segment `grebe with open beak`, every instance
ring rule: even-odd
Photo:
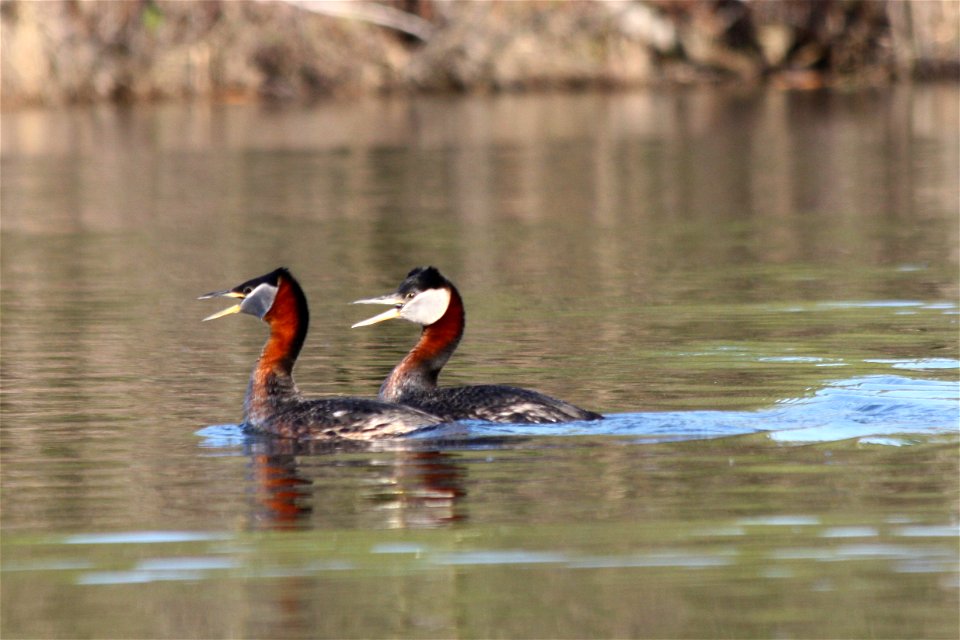
[[[351,397],[336,397],[308,400],[302,396],[293,379],[292,371],[307,334],[309,315],[306,298],[299,284],[287,269],[279,268],[267,274],[247,281],[231,289],[204,294],[200,299],[226,297],[239,300],[238,304],[211,315],[203,320],[211,320],[236,313],[245,313],[258,317],[270,326],[270,334],[251,376],[244,403],[244,426],[252,431],[301,440],[340,439],[367,440],[405,435],[418,429],[442,423],[441,419],[417,409],[375,400]]]
[[[455,286],[434,267],[419,267],[412,270],[396,291],[376,298],[357,300],[356,304],[384,304],[393,306],[390,310],[353,325],[357,327],[370,325],[398,317],[422,326],[420,339],[383,382],[378,396],[382,400],[417,408],[446,420],[475,419],[505,423],[554,423],[602,419],[601,415],[532,390],[502,385],[478,385],[444,388],[437,385],[439,373],[454,352],[464,332],[465,314],[463,301]]]

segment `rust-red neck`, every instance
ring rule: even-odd
[[[419,341],[395,368],[384,382],[380,391],[380,398],[389,401],[399,401],[405,392],[436,388],[439,373],[454,352],[463,334],[465,325],[465,311],[462,299],[454,286],[450,285],[450,299],[447,309],[437,322],[423,327]]]
[[[247,419],[255,421],[274,413],[286,403],[299,400],[300,395],[292,376],[292,370],[305,340],[309,322],[309,315],[306,299],[298,283],[290,277],[281,277],[273,304],[263,318],[270,328],[270,334],[252,374],[245,403]]]
[[[309,323],[309,314],[305,297],[298,283],[292,279],[281,277],[278,284],[278,289],[272,306],[262,319],[270,326],[270,336],[262,351],[259,364],[260,368],[280,369],[290,373],[304,343]]]

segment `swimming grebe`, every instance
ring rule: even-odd
[[[345,397],[305,400],[294,382],[292,371],[308,331],[309,316],[306,298],[300,286],[287,269],[280,268],[270,273],[243,283],[231,289],[204,294],[200,299],[223,297],[239,299],[239,303],[203,319],[210,320],[240,312],[256,316],[269,325],[270,334],[251,376],[244,403],[244,422],[246,427],[254,431],[303,440],[332,439],[345,439],[365,440],[403,435],[422,427],[439,424],[442,420],[416,409],[363,398]]]
[[[602,419],[601,415],[528,389],[499,385],[483,385],[443,388],[437,386],[438,375],[456,348],[464,332],[465,316],[463,301],[455,286],[434,267],[418,267],[411,271],[395,292],[371,299],[357,300],[357,304],[388,304],[394,307],[388,311],[357,323],[353,327],[365,326],[400,317],[423,327],[419,341],[392,371],[381,386],[379,396],[381,400],[415,407],[448,420],[471,419],[512,423],[550,423]]]

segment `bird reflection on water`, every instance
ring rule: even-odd
[[[366,489],[360,498],[372,507],[363,511],[379,515],[373,525],[379,528],[434,528],[465,520],[467,516],[459,500],[465,495],[466,466],[458,462],[455,454],[412,443],[393,443],[388,447],[371,447],[363,443],[300,442],[270,438],[256,438],[249,441],[245,448],[250,457],[249,474],[255,504],[252,510],[251,528],[259,530],[303,530],[321,527],[326,519],[335,520],[342,513],[341,506],[329,513],[319,503],[342,504],[343,494],[336,495],[337,486],[326,486],[325,468],[351,468],[369,474],[362,484]]]

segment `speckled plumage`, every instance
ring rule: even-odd
[[[405,435],[420,428],[439,424],[441,419],[413,408],[370,399],[350,397],[338,397],[319,399],[306,399],[301,396],[291,377],[274,371],[267,372],[262,380],[257,380],[261,372],[255,370],[245,400],[244,424],[249,431],[295,439],[379,439]]]
[[[430,389],[409,389],[395,396],[380,396],[397,398],[391,401],[420,409],[445,420],[475,419],[503,423],[534,424],[557,423],[601,419],[602,415],[582,409],[571,404],[532,390],[504,385],[474,385],[458,387],[438,387]]]

